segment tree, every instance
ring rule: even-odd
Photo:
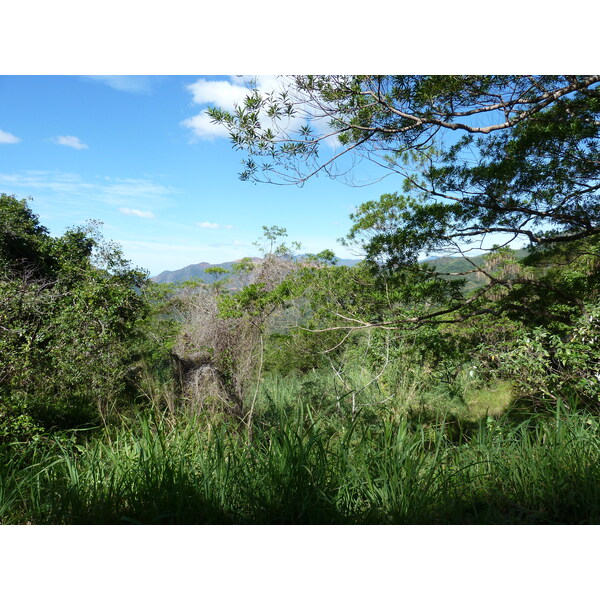
[[[172,352],[179,368],[182,391],[194,410],[215,409],[233,414],[251,433],[253,413],[263,369],[265,338],[271,322],[293,295],[295,290],[292,274],[300,270],[300,264],[293,259],[293,251],[299,249],[299,244],[293,243],[288,246],[279,239],[287,236],[286,229],[276,226],[263,226],[263,238],[256,243],[263,255],[257,265],[247,258],[233,265],[232,270],[239,278],[240,289],[229,289],[224,294],[217,284],[187,286],[173,299],[182,315],[182,330]],[[249,408],[246,404],[252,393]]]
[[[55,260],[48,254],[47,249],[50,240],[47,229],[41,225],[27,204],[27,200],[18,200],[13,196],[9,196],[2,194],[0,204],[0,274],[5,278],[9,272],[16,273],[35,272],[39,275],[44,275],[56,267]]]
[[[69,230],[62,237],[51,237],[24,201],[19,201],[14,196],[0,195],[0,213],[3,217],[0,241],[0,404],[5,422],[22,422],[25,417],[33,417],[48,426],[73,426],[98,416],[106,417],[113,404],[123,399],[131,366],[136,353],[135,342],[139,334],[137,327],[148,311],[143,292],[147,279],[147,273],[132,268],[116,245],[103,241],[95,224]]]
[[[262,94],[252,89],[244,104],[231,113],[213,107],[210,113],[215,121],[227,126],[235,147],[248,153],[241,179],[303,185],[310,177],[322,174],[352,183],[353,159],[366,158],[381,167],[383,176],[398,174],[402,180],[396,188],[402,190],[363,204],[352,216],[355,222],[347,241],[361,245],[372,268],[380,272],[387,284],[418,283],[425,301],[439,301],[443,276],[419,265],[418,260],[423,253],[467,253],[467,249],[487,250],[522,240],[538,256],[555,254],[558,248],[569,248],[569,262],[578,262],[584,254],[598,254],[596,241],[600,233],[599,176],[600,76],[304,76],[282,79],[283,92]],[[473,297],[457,297],[455,288],[448,288],[448,302],[416,315],[399,314],[396,323],[416,323],[440,320],[458,320],[487,311],[502,311],[517,307],[513,301],[491,307],[486,301],[500,288],[519,293],[521,289],[535,289],[538,295],[550,293],[581,309],[586,300],[571,289],[563,290],[545,276],[502,275],[474,265],[488,284]]]

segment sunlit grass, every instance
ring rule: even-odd
[[[466,415],[473,420],[478,420],[486,416],[497,417],[508,411],[514,399],[513,385],[510,381],[495,381],[479,388],[471,388],[465,393]]]

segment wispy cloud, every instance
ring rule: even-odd
[[[87,149],[89,146],[82,142],[78,137],[70,135],[65,135],[63,136],[58,136],[52,139],[53,143],[70,147],[79,150]]]
[[[71,173],[44,171],[31,171],[27,170],[16,173],[0,173],[0,183],[5,188],[9,188],[16,192],[21,189],[28,190],[44,190],[56,193],[75,195],[86,194],[99,187],[93,184],[83,181],[79,175]]]
[[[181,190],[161,184],[150,179],[122,178],[114,178],[106,179],[102,174],[92,178],[85,178],[76,173],[68,173],[57,171],[22,171],[14,173],[0,173],[0,188],[4,193],[26,196],[33,196],[41,210],[48,214],[44,217],[51,220],[63,214],[65,218],[68,214],[70,223],[91,218],[109,222],[117,213],[118,207],[124,207],[144,213],[163,209],[173,205],[174,198],[181,194]],[[193,230],[191,222],[188,227]]]
[[[197,223],[197,227],[198,226],[205,229],[231,229],[234,227],[231,225],[222,225],[222,224],[205,221],[206,222],[203,222]]]
[[[127,178],[115,178],[105,185],[101,186],[103,192],[106,196],[106,201],[120,204],[124,203],[124,199],[146,199],[150,201],[170,195],[179,193],[175,188],[165,186],[147,179]]]
[[[102,83],[116,90],[130,93],[141,94],[149,94],[152,90],[152,83],[159,79],[157,77],[128,75],[96,75],[94,76],[85,76],[86,79]]]
[[[17,137],[10,133],[0,130],[0,144],[12,144],[20,142],[21,140]]]
[[[119,208],[119,210],[123,214],[135,216],[143,218],[154,218],[155,215],[150,211],[141,211],[141,210],[124,207]]]

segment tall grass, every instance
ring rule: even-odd
[[[364,523],[382,524],[423,523],[600,523],[600,419],[585,415],[560,412],[550,418],[532,417],[515,425],[508,418],[483,420],[478,426],[459,436],[448,422],[418,423],[393,416],[375,423],[358,415],[353,418],[317,418],[311,406],[297,403],[294,409],[281,401],[266,420],[266,404],[252,439],[221,424],[207,422],[196,416],[178,420],[174,426],[162,419],[143,416],[83,441],[56,438],[24,447],[4,446],[0,474],[0,519],[2,523],[145,524],[255,524]]]

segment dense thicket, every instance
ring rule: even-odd
[[[599,138],[600,116],[600,76],[576,76],[302,76],[281,78],[281,91],[267,93],[251,88],[245,101],[231,113],[216,107],[209,110],[214,120],[228,128],[234,147],[248,153],[241,179],[303,185],[310,177],[324,175],[353,183],[354,159],[367,159],[380,167],[373,177],[394,175],[386,180],[398,190],[361,204],[351,216],[354,222],[346,241],[363,252],[368,272],[318,274],[345,292],[337,294],[326,288],[317,294],[319,307],[329,306],[328,316],[317,328],[358,333],[375,327],[383,331],[423,329],[423,336],[459,337],[464,359],[481,360],[493,374],[516,379],[527,397],[555,400],[567,393],[594,405],[598,397],[598,296],[600,267]],[[467,267],[461,272],[443,273],[418,259],[427,253],[460,255]],[[461,274],[479,276],[479,289],[461,284]],[[472,259],[473,250],[491,252],[483,263]],[[527,249],[519,255],[509,248],[518,241]]]
[[[2,417],[0,435],[26,434],[46,428],[74,426],[106,417],[114,405],[127,399],[127,386],[137,350],[135,341],[140,337],[139,326],[148,309],[143,293],[147,280],[147,274],[131,267],[118,248],[103,241],[94,225],[70,230],[60,237],[51,237],[26,202],[3,194],[0,198],[0,390]]]

